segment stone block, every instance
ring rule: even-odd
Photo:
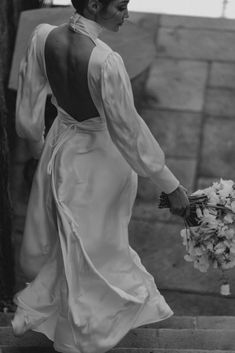
[[[17,217],[25,217],[27,209],[27,204],[19,201],[18,201],[14,203],[13,207],[14,211],[14,215]]]
[[[159,329],[160,328],[175,329],[179,330],[180,329],[199,329],[210,330],[214,329],[229,330],[235,329],[235,317],[233,316],[177,316],[174,315],[166,320],[147,325],[143,326],[149,328],[155,328]],[[0,318],[1,321],[1,315]]]
[[[235,55],[235,50],[234,31],[221,31],[197,29],[169,28],[163,27],[158,30],[157,49],[157,55],[166,57],[199,60],[211,60],[234,61]]]
[[[2,349],[1,347],[3,347],[4,353],[9,352],[8,349],[11,348],[16,349],[12,351],[16,353],[23,352],[25,352],[25,348],[26,348],[26,352],[28,351],[29,353],[29,347],[31,348],[31,352],[37,352],[37,349],[44,347],[44,353],[50,346],[52,349],[52,341],[47,338],[44,334],[38,332],[32,331],[28,331],[23,335],[20,338],[13,335],[13,333],[12,328],[4,327],[0,327],[0,340],[1,344],[0,348],[0,353],[2,353]],[[34,347],[36,347],[36,350],[34,350]],[[51,353],[53,352],[48,351]],[[40,351],[43,352],[43,350]]]
[[[10,327],[11,325],[11,321],[13,317],[13,314],[11,313],[0,313],[0,327]]]
[[[135,106],[137,110],[139,110],[143,104],[145,97],[145,89],[146,83],[148,76],[149,69],[147,68],[141,73],[132,79],[131,82],[134,98]]]
[[[24,214],[18,216],[14,215],[13,219],[12,234],[12,238],[14,241],[14,236],[22,236],[24,228],[25,222],[25,213],[22,213]],[[25,207],[24,205],[24,210],[26,211]]]
[[[167,157],[196,158],[198,151],[200,140],[201,122],[202,118],[201,114],[195,113],[152,109],[154,110],[145,110],[141,111],[141,115],[149,127],[151,131],[159,143],[164,152]]]
[[[155,201],[149,202],[142,202],[137,200],[133,208],[132,218],[133,220],[151,222],[157,222],[157,221],[161,222],[182,223],[182,219],[179,217],[171,214],[169,210],[170,209],[159,209],[159,199],[160,198],[156,197]]]
[[[146,106],[151,109],[152,107],[180,110],[187,110],[198,112],[202,110],[204,99],[204,90],[206,82],[208,64],[202,62],[182,60],[175,60],[164,58],[158,58],[152,63],[146,86]]]
[[[198,349],[202,353],[207,350],[207,353],[212,352],[216,353],[220,353],[224,351],[234,351],[235,347],[234,336],[234,330],[205,330],[201,329],[193,330],[188,329],[182,330],[178,330],[162,330],[159,332],[158,341],[159,347],[171,349],[182,349],[180,353],[184,352],[184,349],[191,349],[191,352],[198,353]]]
[[[184,255],[186,254],[186,250],[182,243],[182,239],[179,232],[184,228],[183,219],[181,224],[162,223],[158,222],[154,223],[132,220],[129,229],[131,246],[137,251],[144,265],[153,276],[155,279],[157,286],[162,289],[186,290],[198,292],[212,292],[219,293],[221,277],[220,272],[212,269],[206,273],[202,273],[194,268],[192,263],[189,263],[184,260]],[[234,272],[230,271],[230,275],[232,290],[235,290]]]
[[[235,117],[235,89],[231,90],[219,88],[209,88],[206,93],[205,104],[205,110],[208,114],[216,116]]]
[[[202,177],[198,176],[200,177],[197,180],[197,189],[196,187],[197,191],[199,189],[201,190],[208,187],[212,186],[213,183],[219,181],[220,178],[218,177],[210,178]]]
[[[138,182],[137,199],[139,199],[145,202],[154,202],[159,199],[158,198],[160,194],[160,191],[156,186],[151,180],[150,178],[147,178],[139,176],[138,178]]]
[[[214,29],[223,31],[226,30],[235,31],[235,22],[233,19],[217,18],[196,17],[190,16],[167,15],[162,15],[160,19],[161,27],[176,28],[199,29]]]
[[[15,149],[12,154],[13,155],[12,162],[19,163],[23,163],[27,161],[31,156],[30,154],[28,145],[26,140],[18,137],[16,137],[16,140],[15,145],[16,145]]]
[[[15,285],[15,292],[16,292],[24,288],[27,281],[26,277],[22,271],[19,259],[20,251],[22,240],[22,232],[20,231],[15,230],[13,234],[13,241],[14,251],[15,271],[16,280]]]
[[[233,316],[229,317],[225,316],[212,316],[214,317],[208,316],[200,316],[196,318],[197,323],[196,327],[200,329],[217,329],[230,330],[234,330],[235,328],[235,317]]]
[[[144,325],[143,328],[153,328],[162,329],[160,328],[167,329],[191,329],[196,328],[197,317],[193,316],[178,316],[174,315],[169,318],[165,320],[161,321],[155,322],[151,324]],[[0,324],[1,322],[1,314],[0,316]],[[179,352],[174,352],[177,353]]]
[[[189,290],[187,291],[181,290],[177,291],[173,290],[165,290],[161,289],[161,292],[164,296],[170,306],[173,310],[175,315],[197,315],[208,315],[212,318],[213,315],[220,315],[224,317],[226,315],[231,316],[235,316],[235,299],[232,297],[221,296],[216,293],[210,293],[200,292],[200,289],[194,292]],[[212,353],[211,351],[192,351],[187,353]],[[213,353],[233,353],[235,352],[225,352],[213,351]],[[170,353],[176,353],[175,351]],[[180,353],[186,353],[185,351]]]
[[[213,62],[212,65],[209,78],[209,86],[212,87],[219,87],[230,88],[235,89],[235,64],[233,63],[225,63]]]
[[[201,160],[199,162],[199,175],[202,177],[216,178],[231,179],[235,180],[235,157],[234,159],[235,143],[234,135],[235,127],[235,120],[227,118],[211,117],[213,116],[205,118],[205,124],[203,134],[203,139]]]
[[[196,169],[197,163],[196,159],[192,159],[168,158],[167,160],[167,164],[170,169],[179,180],[181,184],[185,186],[191,193],[194,188]],[[155,202],[158,198],[161,192],[152,181],[148,178],[139,177],[138,186],[137,198],[143,201],[148,202],[152,201]]]
[[[195,159],[184,159],[168,158],[167,160],[167,164],[170,169],[179,180],[181,184],[185,186],[188,190],[190,193],[195,190],[194,189],[195,179],[196,178],[197,160]]]
[[[22,203],[26,203],[28,199],[29,193],[29,189],[27,184],[24,178],[23,171],[24,173],[24,164],[22,163],[12,163],[10,167],[10,179],[9,177],[10,184],[10,188],[13,205],[20,200]]]
[[[129,12],[129,17],[128,21],[129,21],[137,25],[141,28],[142,28],[148,32],[153,36],[153,39],[156,35],[156,34],[159,24],[160,15],[152,13],[134,12]]]

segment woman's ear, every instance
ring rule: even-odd
[[[99,0],[89,0],[88,3],[88,10],[91,14],[96,15],[96,13],[100,10],[101,4]]]

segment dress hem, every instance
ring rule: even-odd
[[[106,348],[108,349],[101,352],[103,353],[107,352],[110,350],[116,347],[119,342],[128,334],[131,330],[136,329],[143,326],[148,324],[160,322],[165,320],[169,318],[174,315],[174,312],[172,311],[167,314],[167,315],[160,318],[156,320],[152,319],[150,320],[146,320],[140,325],[136,325],[138,326],[133,325],[122,337],[115,345],[108,348]],[[79,351],[78,349],[74,350],[63,350],[58,346],[54,343],[53,346],[56,351],[60,353],[79,353]],[[138,312],[136,315],[138,317],[141,313],[141,309],[139,314]]]

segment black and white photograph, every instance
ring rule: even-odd
[[[235,353],[235,0],[0,0],[0,285],[0,353]]]

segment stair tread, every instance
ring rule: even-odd
[[[212,349],[235,350],[235,342],[234,338],[235,330],[220,330],[216,329],[212,330],[192,329],[161,329],[157,330],[151,329],[147,330],[143,330],[139,329],[141,330],[132,331],[122,339],[118,346],[127,347],[159,348],[192,349]]]
[[[109,353],[235,353],[235,350],[211,350],[191,349],[163,349],[159,348],[155,349],[143,348],[114,348],[109,351]],[[1,345],[0,346],[0,353],[52,353],[56,352],[53,348],[45,347],[29,346],[31,347],[12,347]]]
[[[162,321],[147,325],[141,327],[146,328],[169,328],[182,329],[186,328],[199,329],[235,329],[235,316],[172,316],[172,317]],[[10,321],[12,318],[13,314],[9,313],[6,314],[0,313],[0,327],[10,327]]]
[[[129,348],[138,348],[149,349],[149,350],[162,348],[163,349],[182,349],[227,350],[233,350],[235,353],[235,339],[234,341],[235,330],[231,330],[211,329],[207,330],[199,329],[154,329],[139,328],[131,331],[120,341],[116,347]],[[0,341],[2,345],[22,347],[30,346],[47,347],[52,347],[52,342],[46,338],[43,334],[31,331],[26,333],[23,337],[19,338],[14,337],[10,328],[0,328]]]

